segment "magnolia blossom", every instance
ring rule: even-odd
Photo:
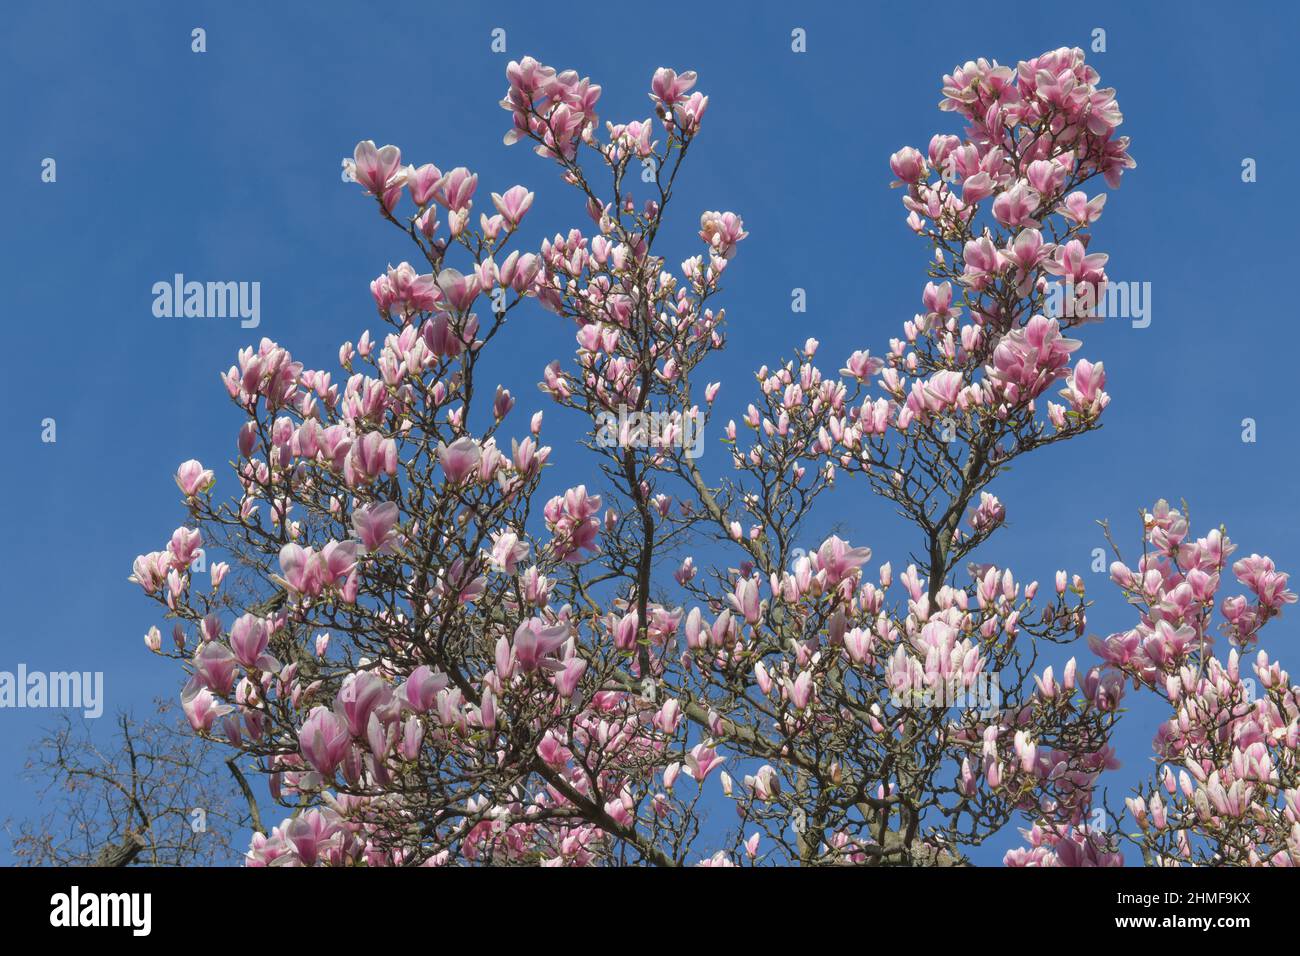
[[[1010,487],[1051,488],[1050,474],[1004,487],[1001,477],[1043,446],[1092,436],[1110,401],[1104,357],[1079,358],[1086,315],[1044,316],[1046,289],[1060,280],[1084,303],[1105,286],[1108,260],[1090,231],[1131,161],[1115,96],[1078,49],[1060,48],[1012,65],[971,60],[941,79],[941,110],[956,122],[887,161],[917,253],[917,312],[827,369],[813,328],[734,391],[703,368],[745,324],[724,310],[725,286],[743,282],[747,229],[739,211],[684,210],[704,246],[670,259],[659,236],[680,235],[675,189],[638,190],[630,170],[686,172],[709,125],[709,98],[695,72],[664,65],[647,78],[652,114],[620,114],[590,77],[525,57],[506,66],[504,142],[529,144],[571,198],[572,224],[541,238],[520,227],[536,201],[532,186],[479,182],[479,172],[362,140],[346,166],[369,213],[401,232],[371,266],[374,328],[301,354],[337,355],[338,367],[311,368],[269,338],[241,349],[221,380],[234,417],[227,477],[188,460],[175,472],[186,521],[142,546],[129,577],[173,624],[146,632],[147,652],[173,660],[189,726],[257,768],[257,793],[294,810],[285,822],[249,839],[249,866],[700,864],[950,865],[1024,818],[1026,846],[1006,854],[1007,865],[1300,864],[1300,690],[1260,643],[1262,630],[1296,601],[1287,573],[1261,554],[1240,555],[1221,529],[1194,536],[1187,518],[1162,501],[1144,515],[1141,557],[1116,558],[1110,574],[1134,616],[1108,636],[1093,633],[1083,576],[1061,569],[1047,587],[1019,576],[985,545],[1007,521]],[[1124,694],[1146,695],[1168,710],[1152,741],[1157,775],[1129,798],[1123,827],[1095,825],[1122,732]],[[542,445],[542,413],[490,374],[502,357],[526,363],[572,440]],[[897,513],[913,534],[898,562],[873,557],[876,514]],[[1087,639],[1090,650],[1042,667],[1044,645]],[[555,350],[517,355],[519,320]],[[209,587],[196,586],[202,549],[221,550]],[[549,465],[563,458],[584,480],[566,487]],[[737,810],[700,820],[718,799]],[[871,493],[885,510],[858,506]]]

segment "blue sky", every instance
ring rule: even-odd
[[[700,210],[736,210],[750,233],[728,275],[729,348],[709,377],[723,380],[722,419],[744,411],[752,370],[816,335],[829,368],[857,347],[879,352],[919,306],[927,250],[908,234],[886,161],[892,151],[959,128],[935,108],[941,75],[979,55],[1009,63],[1061,45],[1088,47],[1094,27],[1106,29],[1107,52],[1088,57],[1118,94],[1137,167],[1112,196],[1095,234],[1112,279],[1152,283],[1152,325],[1140,330],[1121,320],[1087,329],[1082,355],[1105,362],[1112,401],[1104,430],[1031,457],[993,488],[1008,506],[1009,525],[980,556],[1048,582],[1058,566],[1086,574],[1097,602],[1089,629],[1102,635],[1132,624],[1103,575],[1087,575],[1101,518],[1110,518],[1122,543],[1136,543],[1138,509],[1161,496],[1189,501],[1195,525],[1224,522],[1244,550],[1271,554],[1284,569],[1298,567],[1294,378],[1279,277],[1295,272],[1294,193],[1285,183],[1298,148],[1290,61],[1299,18],[1291,6],[1095,3],[1086,8],[1016,4],[1007,18],[966,4],[717,4],[615,5],[570,19],[552,4],[143,3],[112,6],[52,2],[11,8],[0,36],[3,133],[0,305],[10,354],[0,426],[8,458],[0,480],[10,539],[1,582],[0,669],[104,671],[108,712],[179,692],[176,668],[145,653],[140,637],[158,616],[126,578],[134,555],[160,547],[183,516],[171,475],[181,460],[228,461],[238,422],[217,379],[240,347],[266,334],[311,366],[330,367],[339,343],[375,326],[368,281],[408,252],[340,176],[340,161],[362,137],[401,145],[405,160],[475,169],[482,194],[521,182],[538,193],[524,232],[529,244],[587,219],[550,167],[525,148],[500,145],[510,117],[498,108],[507,60],[529,54],[602,83],[601,119],[643,119],[650,76],[658,65],[697,70],[710,110],[675,197],[670,263],[692,253]],[[261,327],[246,331],[233,319],[156,319],[150,287],[180,272],[193,279],[261,282]],[[571,353],[571,330],[537,307],[516,321],[493,370],[530,408],[544,361]],[[834,524],[899,567],[914,542],[885,506],[861,494],[808,528],[812,548]],[[1120,741],[1125,767],[1110,780],[1113,802],[1146,769],[1157,712],[1138,708]],[[0,775],[12,780],[46,712],[0,710]],[[585,475],[571,443],[577,424],[548,409],[547,439],[558,451],[548,494]],[[1272,653],[1296,668],[1294,610],[1266,632]],[[0,819],[34,810],[34,790],[18,782],[0,800]],[[978,858],[993,862],[1017,837],[1012,831]],[[807,289],[808,313],[790,313],[793,287]],[[790,52],[790,30],[807,30],[807,53]],[[1258,183],[1241,182],[1242,158],[1258,161]],[[192,28],[206,29],[207,53],[191,53]],[[57,420],[57,443],[41,443],[42,419]],[[506,29],[507,54],[492,53],[490,32]],[[57,160],[57,183],[40,181],[44,158]],[[1245,417],[1257,421],[1258,441],[1241,442]]]

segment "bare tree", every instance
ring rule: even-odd
[[[195,738],[181,723],[174,704],[159,700],[153,713],[140,722],[127,712],[118,713],[111,741],[96,740],[89,724],[65,717],[34,744],[25,768],[28,776],[39,781],[44,814],[17,824],[5,821],[17,865],[40,866],[210,866],[236,863],[251,830],[263,830],[255,798],[235,758],[226,759],[209,743]]]

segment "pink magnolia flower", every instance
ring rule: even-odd
[[[1067,376],[1069,355],[1081,345],[1080,341],[1060,336],[1058,321],[1037,314],[1025,326],[1013,330],[1003,337],[994,351],[991,365],[986,367],[986,372],[1002,389],[1007,401],[1014,403],[1038,396],[1053,382]]]
[[[479,465],[481,456],[481,449],[477,442],[466,436],[455,440],[451,445],[439,444],[437,451],[438,460],[449,483],[455,485],[462,485],[475,472]]]
[[[727,596],[732,608],[743,617],[747,624],[753,625],[759,622],[761,614],[761,607],[759,585],[756,579],[750,578],[741,578],[736,581],[733,592]]]
[[[230,705],[222,704],[212,693],[210,689],[192,681],[182,693],[182,709],[193,729],[202,733],[209,733],[216,720],[232,712],[234,708]]]
[[[795,709],[803,711],[810,703],[814,687],[812,676],[808,671],[801,671],[796,679],[792,682],[787,678],[785,682],[787,695]]]
[[[351,574],[356,565],[359,543],[353,540],[327,542],[320,552],[320,560],[323,566],[322,579],[324,584],[337,585]]]
[[[306,549],[293,542],[284,545],[279,552],[279,561],[284,581],[290,589],[296,593],[310,597],[314,597],[319,595],[325,582],[327,572],[323,561],[318,553],[311,549]]]
[[[1075,191],[1067,195],[1059,208],[1062,215],[1080,225],[1088,225],[1099,219],[1107,199],[1107,195],[1103,193],[1090,200],[1083,191]]]
[[[969,519],[970,526],[978,533],[987,533],[1002,523],[1005,518],[1005,508],[997,497],[987,492],[981,492],[980,503]]]
[[[397,693],[411,708],[420,713],[428,713],[433,707],[439,693],[448,687],[449,679],[446,674],[435,670],[426,665],[420,665],[413,670]]]
[[[1049,273],[1061,276],[1077,284],[1085,282],[1094,282],[1104,278],[1104,268],[1108,260],[1108,255],[1101,253],[1088,254],[1083,243],[1076,239],[1056,248],[1056,256],[1045,261],[1043,267]]]
[[[395,693],[387,682],[370,671],[359,671],[348,675],[344,680],[335,700],[336,711],[345,721],[350,734],[360,737],[364,735],[371,715],[378,712],[391,716],[396,714],[389,714]]]
[[[364,505],[354,510],[352,517],[352,525],[365,549],[372,552],[386,553],[390,550],[394,537],[393,531],[400,517],[399,506],[394,502],[382,502]]]
[[[912,147],[905,147],[889,157],[890,168],[902,183],[913,184],[918,182],[925,174],[925,162],[919,151]]]
[[[588,667],[587,661],[579,657],[573,657],[564,661],[562,670],[555,674],[553,682],[557,693],[563,698],[571,698],[576,691],[580,681]]]
[[[596,552],[598,548],[596,540],[600,525],[594,516],[601,506],[600,496],[588,496],[585,485],[570,489],[563,495],[550,499],[544,509],[544,518],[554,537],[552,545],[563,561],[576,564],[586,559],[584,552]]]
[[[193,657],[194,680],[200,686],[205,687],[219,695],[228,695],[233,687],[237,660],[229,647],[215,641],[208,641],[201,644]]]
[[[685,760],[685,771],[698,783],[702,783],[713,770],[718,767],[725,761],[725,757],[721,756],[711,747],[701,743],[694,746],[687,754]]]
[[[1028,278],[1040,266],[1049,248],[1044,245],[1041,232],[1034,227],[1019,231],[1005,251],[1006,257]]]
[[[871,549],[867,547],[851,547],[836,535],[832,535],[819,548],[813,557],[813,567],[818,571],[825,571],[828,585],[835,586],[846,578],[855,577],[859,568],[871,558]]]
[[[526,558],[529,552],[529,544],[525,541],[521,541],[517,533],[511,530],[505,530],[492,533],[492,547],[490,553],[490,558],[493,566],[507,574],[514,574],[518,563]]]
[[[447,268],[438,273],[436,283],[444,302],[456,313],[467,313],[481,289],[478,276],[473,273],[467,276],[454,269]]]
[[[424,207],[432,201],[435,187],[442,176],[441,171],[432,164],[426,164],[417,168],[413,166],[408,167],[405,177],[405,184],[411,195],[412,200],[417,206]]]
[[[1122,854],[1112,849],[1110,839],[1104,830],[1094,830],[1086,825],[1072,827],[1046,828],[1035,825],[1031,830],[1022,831],[1030,841],[1031,848],[1008,851],[1004,858],[1004,865],[1016,867],[1025,866],[1108,867],[1124,865]]]
[[[570,636],[569,624],[560,623],[547,626],[534,617],[519,624],[514,634],[513,645],[514,660],[522,672],[528,673],[541,669],[559,671],[565,666],[551,657]]]
[[[298,733],[299,748],[304,759],[325,777],[331,777],[344,758],[351,744],[349,729],[344,719],[322,704],[313,708]]]
[[[511,228],[516,228],[531,206],[534,200],[534,193],[529,191],[525,187],[517,185],[508,190],[504,194],[492,193],[492,199],[496,208]]]
[[[1031,227],[1037,228],[1040,224],[1034,216],[1038,209],[1040,201],[1038,193],[1026,183],[1017,182],[1009,189],[998,194],[993,203],[993,215],[1002,224],[1012,228]]]
[[[651,99],[669,109],[675,106],[682,97],[694,87],[698,75],[693,71],[687,71],[680,74],[669,68],[661,67],[655,70],[652,80]]]
[[[395,441],[372,431],[368,432],[352,445],[346,463],[345,476],[350,484],[364,483],[382,474],[395,475],[397,471],[397,451]]]
[[[855,351],[848,359],[844,368],[840,369],[840,374],[853,377],[864,382],[870,379],[884,367],[884,361],[878,358],[870,356],[869,351]]]
[[[734,256],[736,244],[748,236],[740,217],[730,212],[706,212],[701,215],[699,235],[711,248],[715,253],[729,260]]]
[[[201,548],[201,531],[194,529],[177,528],[168,544],[168,550],[173,568],[183,571],[189,568],[197,556]]]
[[[976,240],[968,241],[963,248],[964,271],[962,281],[977,289],[983,289],[993,277],[1005,268],[1005,261],[1001,253],[988,236],[984,236]]]
[[[350,169],[354,179],[370,193],[380,197],[399,176],[401,165],[401,157],[399,147],[388,145],[377,149],[373,140],[363,140],[356,145]]]
[[[337,842],[336,838],[342,829],[343,824],[337,813],[329,809],[312,808],[288,821],[283,828],[284,840],[291,845],[300,863],[305,866],[313,866],[323,852]]]
[[[1080,359],[1076,364],[1070,376],[1068,384],[1060,393],[1067,401],[1073,410],[1088,417],[1095,418],[1109,403],[1109,395],[1102,390],[1106,380],[1103,362],[1094,364],[1085,359]]]
[[[246,668],[255,668],[267,671],[275,671],[280,668],[274,658],[265,653],[270,639],[272,629],[270,623],[264,619],[251,614],[245,614],[235,621],[230,630],[230,646],[237,661]]]
[[[624,651],[630,651],[634,649],[639,631],[639,616],[636,610],[633,610],[614,621],[613,632],[615,647]]]
[[[961,204],[965,206],[973,206],[989,196],[994,194],[997,188],[997,184],[987,171],[980,170],[962,180]]]
[[[452,211],[462,210],[467,208],[476,189],[478,178],[476,174],[471,174],[465,167],[457,167],[444,175],[434,187],[433,198],[437,203]]]
[[[215,480],[214,471],[204,468],[198,460],[190,459],[180,465],[175,476],[176,483],[186,497],[194,497],[204,493],[211,487]]]

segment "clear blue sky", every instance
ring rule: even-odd
[[[145,653],[140,638],[158,615],[126,579],[134,554],[159,548],[183,516],[171,475],[190,456],[216,468],[229,458],[238,422],[216,377],[244,344],[269,335],[314,367],[331,367],[339,343],[375,326],[368,281],[408,251],[339,176],[341,159],[361,137],[400,144],[405,160],[477,170],[480,196],[523,182],[539,196],[524,230],[530,242],[587,219],[549,166],[525,148],[500,145],[510,117],[498,107],[506,61],[529,53],[558,68],[573,68],[603,84],[602,119],[646,117],[648,80],[658,65],[697,70],[711,107],[676,196],[673,240],[686,256],[701,209],[736,210],[751,233],[727,277],[731,346],[710,377],[724,380],[722,419],[744,410],[752,369],[816,335],[829,368],[857,347],[880,352],[919,305],[926,250],[906,232],[886,161],[891,151],[959,128],[935,108],[941,75],[971,57],[1013,62],[1061,45],[1088,47],[1094,27],[1107,30],[1107,52],[1088,57],[1118,94],[1137,167],[1112,196],[1095,234],[1113,279],[1151,282],[1153,324],[1142,330],[1120,321],[1088,329],[1083,354],[1106,363],[1113,402],[1103,431],[1031,457],[994,489],[1008,505],[1009,526],[981,556],[1048,582],[1057,566],[1086,573],[1103,517],[1134,543],[1137,510],[1160,496],[1188,499],[1194,521],[1227,522],[1232,539],[1298,570],[1294,353],[1281,289],[1296,267],[1292,176],[1298,143],[1293,86],[1297,15],[1292,4],[1119,3],[997,6],[817,3],[615,4],[569,18],[557,4],[177,3],[43,3],[9,7],[0,36],[2,311],[9,355],[4,386],[0,496],[7,508],[0,669],[104,670],[108,712],[179,692],[176,668]],[[244,331],[235,320],[155,319],[150,287],[178,272],[199,280],[261,281],[261,328]],[[516,322],[494,370],[530,406],[544,361],[571,353],[572,331],[536,307]],[[859,495],[808,534],[813,547],[833,523],[900,567],[913,542],[883,505]],[[1156,711],[1137,710],[1120,742],[1125,767],[1110,779],[1113,802],[1147,769]],[[12,781],[46,712],[0,710],[0,777]],[[558,451],[548,494],[585,475],[562,416],[548,408],[548,440]],[[1090,630],[1105,634],[1131,624],[1112,587],[1095,575]],[[1295,670],[1295,610],[1271,628],[1267,645]],[[0,817],[30,813],[35,797],[27,784],[6,784]],[[790,314],[791,288],[807,288],[808,314]],[[1012,830],[980,859],[994,862],[1018,837]],[[807,54],[790,52],[791,28],[807,29]],[[1241,183],[1242,158],[1258,160],[1258,183]],[[57,419],[57,444],[41,444],[41,420]],[[206,29],[208,53],[191,53],[192,28]],[[493,28],[506,29],[507,55],[490,52]],[[1240,441],[1244,417],[1257,420],[1258,442]],[[40,181],[45,157],[57,160],[57,183]]]

